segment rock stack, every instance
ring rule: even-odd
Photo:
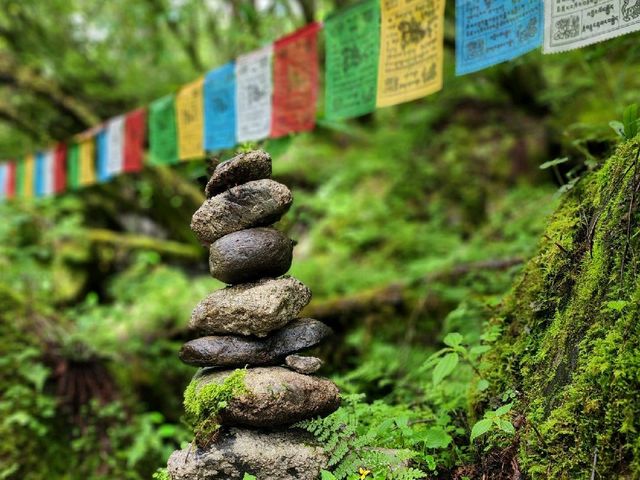
[[[185,392],[185,408],[196,417],[196,445],[173,453],[167,466],[172,480],[213,479],[242,479],[246,472],[262,480],[315,480],[327,459],[321,449],[306,433],[288,427],[301,420],[330,414],[339,407],[339,391],[330,380],[311,375],[323,365],[321,359],[296,355],[300,351],[317,345],[332,332],[329,328],[317,320],[297,317],[311,299],[311,291],[299,280],[285,275],[291,266],[293,242],[284,234],[270,227],[286,213],[292,204],[292,195],[287,187],[271,179],[271,157],[263,151],[255,151],[241,154],[217,166],[206,188],[207,199],[193,216],[191,227],[201,242],[210,249],[209,265],[212,276],[230,285],[209,295],[194,308],[188,327],[199,337],[184,344],[180,352],[181,361],[201,368]]]

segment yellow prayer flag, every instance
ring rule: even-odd
[[[28,154],[24,159],[24,198],[33,198],[35,193],[35,158],[33,154]]]
[[[176,111],[177,121],[179,158],[183,160],[196,158],[200,158],[204,156],[203,142],[204,117],[203,88],[204,77],[194,82],[183,87],[176,96]]]
[[[378,71],[377,107],[383,107],[405,102],[434,93],[442,88],[443,64],[443,41],[445,0],[381,0],[381,38]]]
[[[78,184],[81,186],[88,186],[94,184],[96,180],[95,163],[95,142],[93,137],[92,137],[82,141],[78,145],[79,173]]]

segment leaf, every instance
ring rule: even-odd
[[[630,105],[624,110],[623,114],[624,134],[627,139],[633,138],[637,135],[638,131],[638,105],[634,103]]]
[[[246,473],[244,473],[243,480],[256,480],[258,479],[254,476],[250,474]],[[323,478],[324,480],[324,477]]]
[[[498,427],[503,431],[509,434],[514,434],[515,432],[515,428],[511,422],[507,420],[502,419],[498,419],[497,422]]]
[[[469,352],[471,356],[476,357],[481,355],[485,353],[490,350],[491,350],[491,346],[487,345],[478,345],[471,348],[470,348]]]
[[[629,302],[627,301],[621,300],[618,300],[614,301],[610,301],[606,303],[605,308],[605,309],[612,310],[619,313],[620,312],[627,306]]]
[[[470,441],[473,442],[477,438],[482,435],[486,433],[490,430],[493,423],[491,419],[483,419],[475,423],[473,427],[471,432]]]
[[[484,391],[489,387],[489,383],[487,380],[483,379],[479,381],[477,385],[477,389],[482,392],[483,391]]]
[[[445,448],[452,442],[452,437],[441,427],[430,427],[425,433],[423,438],[425,443],[425,448],[433,448],[437,449],[441,448]]]
[[[443,340],[443,343],[448,346],[453,347],[459,346],[462,342],[463,341],[463,337],[460,333],[454,332],[453,332],[446,335]]]
[[[330,472],[323,470],[321,472],[321,480],[337,480],[337,477],[335,476]]]
[[[441,383],[444,378],[451,374],[458,364],[459,360],[459,357],[457,353],[449,353],[440,359],[434,369],[433,374],[433,385],[436,386]]]
[[[618,121],[609,121],[609,126],[614,130],[617,135],[623,138],[625,138],[625,131],[623,123]]]
[[[499,407],[499,408],[494,412],[496,416],[502,416],[509,412],[512,408],[513,404],[511,403]]]
[[[543,170],[555,166],[565,163],[570,160],[569,159],[568,157],[561,157],[563,158],[559,158],[545,162],[545,163],[541,164],[539,168]]]
[[[425,455],[424,458],[425,463],[426,461],[427,466],[430,471],[435,471],[436,469],[436,462],[433,456],[431,455]]]

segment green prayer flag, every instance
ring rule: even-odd
[[[157,100],[152,103],[149,108],[149,118],[148,123],[149,127],[150,163],[155,164],[172,164],[178,162],[178,149],[176,120],[175,99],[175,95],[168,95]]]
[[[376,103],[378,63],[380,43],[380,9],[378,0],[367,0],[337,12],[326,19],[324,25],[326,49],[326,69],[325,116],[330,120],[342,119],[361,115],[374,111]]]
[[[80,171],[79,164],[79,146],[76,144],[72,144],[69,149],[67,161],[68,161],[67,168],[67,182],[71,190],[72,189],[76,189],[80,187],[79,175]]]

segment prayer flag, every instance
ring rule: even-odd
[[[271,62],[273,51],[273,46],[269,45],[258,50],[238,57],[236,64],[236,106],[237,138],[239,142],[254,141],[268,137],[271,125],[271,95],[272,91]]]
[[[149,127],[150,161],[153,164],[172,164],[178,162],[177,139],[177,133],[175,111],[175,98],[172,94],[161,98],[153,102],[149,108]]]
[[[477,71],[522,55],[540,46],[542,42],[542,29],[543,5],[542,0],[494,0],[490,2],[474,0],[456,0],[456,74],[461,75]]]
[[[279,40],[274,43],[274,78],[271,133],[271,137],[280,137],[293,132],[311,131],[315,125],[316,109],[318,90],[318,69],[317,34],[321,27],[319,23],[312,23],[299,30]]]
[[[7,189],[8,181],[8,163],[0,163],[0,200],[4,200],[8,198],[7,192],[8,188]]]
[[[52,195],[54,192],[54,154],[53,150],[48,150],[43,152],[38,152],[36,155],[35,178],[35,190],[36,196],[41,197]]]
[[[384,107],[408,101],[434,93],[442,88],[444,12],[445,0],[381,0],[381,30],[380,57],[378,71],[377,106]]]
[[[24,198],[31,198],[34,196],[35,188],[35,160],[33,155],[27,155],[17,164],[16,179],[16,192],[19,197]]]
[[[17,165],[15,161],[12,161],[6,164],[7,168],[7,176],[5,184],[5,194],[7,199],[15,198],[16,192],[16,167]]]
[[[59,143],[55,148],[53,153],[54,157],[53,176],[54,176],[53,183],[53,187],[54,193],[60,193],[66,190],[67,147],[64,143]]]
[[[70,146],[68,151],[67,168],[67,183],[70,189],[76,189],[80,186],[79,179],[80,172],[79,157],[79,146],[76,142]]]
[[[176,97],[176,108],[179,154],[180,160],[184,160],[202,158],[204,154],[203,138],[204,132],[203,89],[204,78],[198,80],[183,87],[178,93]]]
[[[146,137],[146,126],[145,122],[146,116],[145,108],[141,108],[128,113],[125,119],[124,134],[124,160],[123,171],[128,172],[137,172],[143,169],[144,148]]]
[[[213,151],[233,147],[236,143],[235,111],[236,107],[235,67],[234,63],[231,62],[208,73],[205,77],[203,90],[204,112],[204,150]]]
[[[559,53],[603,41],[635,31],[640,30],[640,3],[636,0],[592,0],[586,1],[544,0],[544,53]]]
[[[324,23],[326,52],[325,69],[325,114],[328,119],[335,120],[358,116],[375,110],[380,37],[379,33],[380,23],[380,10],[378,0],[367,0],[342,10],[328,17]]]
[[[81,141],[78,145],[79,167],[79,186],[87,186],[96,183],[96,142],[94,137]]]
[[[108,165],[109,161],[108,152],[108,139],[106,130],[102,128],[96,135],[95,139],[96,143],[97,173],[97,180],[100,182],[106,182],[110,177]]]
[[[106,136],[106,165],[103,174],[103,180],[110,178],[122,172],[124,165],[124,129],[125,117],[121,115],[111,119],[107,122],[105,134]]]

